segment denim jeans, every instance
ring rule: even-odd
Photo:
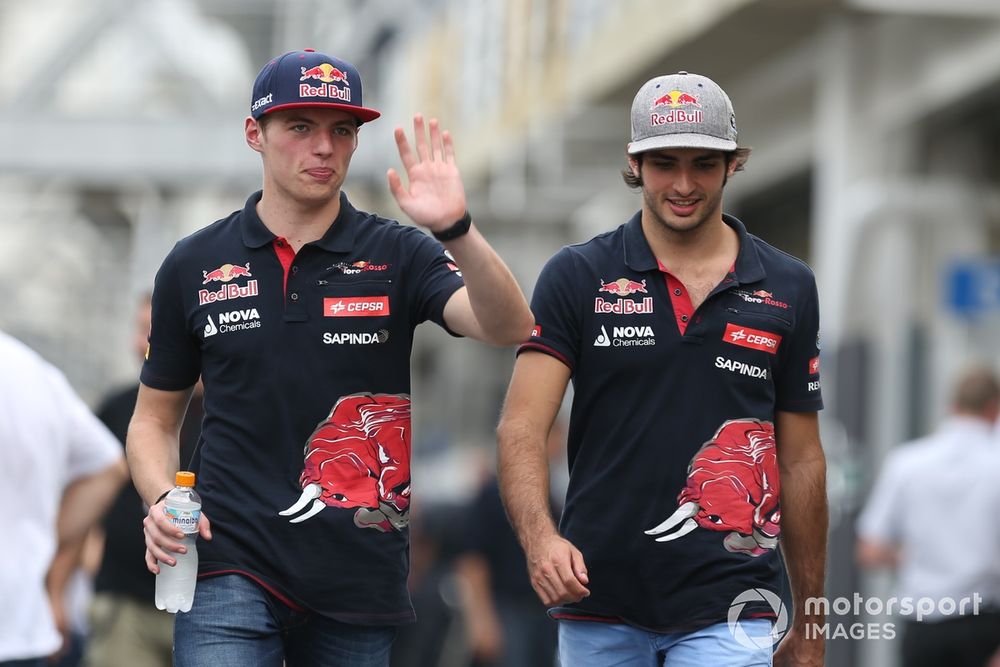
[[[174,631],[174,667],[323,667],[388,667],[391,645],[396,633],[395,626],[368,626],[343,623],[312,613],[293,611],[251,580],[239,575],[224,575],[198,580],[193,607],[189,613],[177,613]]]
[[[565,667],[605,667],[613,663],[616,667],[707,667],[711,666],[742,667],[770,667],[772,663],[772,647],[746,648],[734,638],[727,623],[715,624],[693,632],[665,634],[651,632],[623,624],[559,620],[559,663]],[[752,637],[769,635],[771,624],[767,619],[741,620],[739,625]]]
[[[0,667],[45,667],[47,662],[46,658],[34,658],[30,659],[20,659],[9,661],[0,661]]]

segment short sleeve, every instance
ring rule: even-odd
[[[856,528],[860,537],[886,544],[894,544],[899,540],[898,528],[902,523],[900,514],[905,508],[901,506],[901,495],[905,478],[902,474],[898,451],[887,456],[862,512],[858,518]]]
[[[430,320],[448,330],[444,318],[444,309],[447,302],[454,293],[464,285],[462,274],[452,258],[442,245],[416,228],[409,227],[404,229],[402,242],[407,245],[405,251],[409,257],[409,269],[406,273],[408,299],[413,306],[412,312],[414,325]]]
[[[118,440],[92,412],[72,388],[60,371],[50,367],[50,374],[51,400],[63,424],[68,447],[65,484],[78,478],[94,474],[110,466],[121,458],[121,446]]]
[[[152,297],[152,316],[148,350],[140,375],[141,383],[156,389],[174,391],[185,389],[195,384],[200,374],[200,345],[189,330],[181,290],[175,249],[167,256],[156,275]]]
[[[776,380],[776,409],[784,411],[797,412],[817,411],[823,407],[820,385],[819,316],[818,295],[814,278],[810,270],[808,274],[808,285],[804,288],[796,306],[797,310],[793,331],[784,354],[780,371]]]
[[[580,355],[581,325],[581,308],[575,288],[579,280],[576,274],[574,252],[566,246],[550,259],[543,268],[533,292],[531,308],[535,316],[535,325],[530,339],[518,348],[518,354],[528,350],[537,350],[548,354],[560,360],[570,368],[574,369]]]

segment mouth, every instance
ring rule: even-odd
[[[333,177],[334,171],[328,168],[311,168],[304,171],[315,180],[324,182],[329,180]]]
[[[683,216],[690,215],[695,211],[700,202],[700,198],[667,198],[667,202],[673,212],[677,215]]]

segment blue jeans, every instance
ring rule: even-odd
[[[0,667],[46,667],[47,660],[44,658],[34,658],[30,659],[20,659],[9,661],[0,661]]]
[[[313,613],[293,611],[253,581],[240,575],[223,575],[198,581],[191,612],[177,614],[174,630],[174,667],[323,667],[388,667],[391,643],[397,630],[392,626],[367,626],[342,623]]]
[[[747,648],[734,639],[727,623],[715,624],[693,632],[664,634],[646,631],[624,624],[559,620],[559,660],[564,667],[605,667],[612,664],[618,667],[770,667],[772,663],[772,648]],[[739,625],[752,637],[769,635],[771,622],[765,619],[742,620]]]

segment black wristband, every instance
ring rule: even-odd
[[[164,500],[167,495],[174,489],[172,488],[171,488],[162,493],[153,504],[153,505],[157,504],[163,500]]]
[[[441,231],[432,231],[433,236],[440,241],[449,241],[460,237],[468,233],[472,222],[471,216],[467,210],[462,217],[451,226]]]

